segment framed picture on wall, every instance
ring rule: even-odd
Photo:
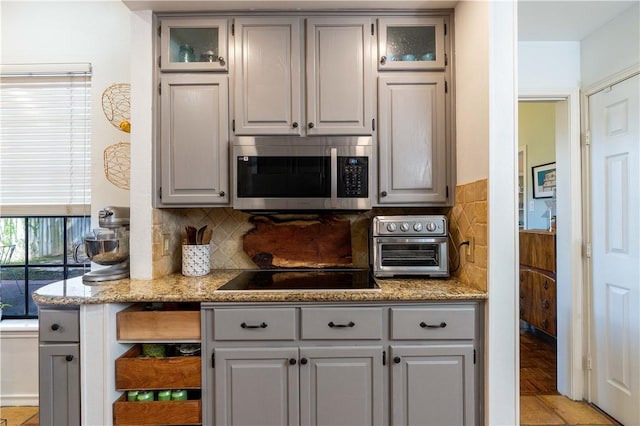
[[[533,198],[552,198],[554,195],[556,187],[556,163],[554,162],[532,167]]]

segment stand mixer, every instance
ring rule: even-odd
[[[129,277],[129,231],[130,209],[126,207],[114,207],[108,206],[99,211],[99,223],[100,229],[95,229],[92,235],[88,235],[83,238],[86,255],[92,262],[110,267],[95,270],[83,275],[83,282],[92,283],[116,280]],[[77,252],[80,245],[79,243],[74,250],[74,258],[77,262]]]

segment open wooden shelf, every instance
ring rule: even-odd
[[[131,402],[126,400],[126,394],[123,394],[119,399],[115,401],[113,406],[114,420],[114,425],[200,425],[202,421],[201,414],[201,400],[171,401],[167,401]]]

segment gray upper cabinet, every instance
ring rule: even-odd
[[[372,19],[359,17],[349,18],[306,18],[306,46],[303,53],[301,28],[305,21],[297,17],[261,17],[257,18],[239,18],[234,21],[235,74],[235,135],[370,135],[373,131],[373,66],[371,50],[373,46]]]
[[[403,205],[446,204],[448,200],[449,159],[447,153],[447,119],[445,115],[445,77],[443,73],[389,73],[379,77],[378,85],[379,107],[379,125],[378,134],[379,156],[379,190],[378,203],[385,205]]]
[[[229,200],[228,153],[228,76],[209,73],[207,74],[166,74],[161,77],[161,132],[160,141],[161,175],[160,202],[164,205],[198,205],[227,204]]]
[[[228,67],[227,44],[227,19],[195,18],[167,18],[162,20],[160,32],[160,66],[162,71],[226,71]]]
[[[332,18],[307,18],[306,50],[307,90],[306,112],[307,116],[307,135],[368,135],[373,133],[373,71],[371,50],[373,43],[373,18]]]
[[[234,22],[235,69],[235,135],[300,135],[305,125],[302,121],[301,70],[301,52],[300,17],[279,17],[275,18],[262,17],[258,18],[237,18]]]
[[[378,23],[378,50],[379,54],[378,63],[378,70],[433,70],[444,69],[446,64],[445,41],[445,23],[442,17],[424,17],[422,18],[379,18]]]

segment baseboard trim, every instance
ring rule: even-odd
[[[0,395],[0,406],[39,406],[39,398],[38,394],[29,394],[17,395]]]

